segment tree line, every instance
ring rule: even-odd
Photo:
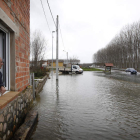
[[[93,56],[93,62],[98,63],[113,63],[115,67],[123,68],[132,67],[138,70],[140,70],[140,21],[130,24],[123,27],[119,34],[116,35],[106,46],[106,47],[99,50]]]

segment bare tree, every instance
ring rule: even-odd
[[[35,69],[40,65],[41,60],[43,60],[47,46],[47,45],[46,41],[44,37],[40,31],[36,30],[35,33],[34,31],[31,37],[30,49],[31,53],[31,57],[30,57],[32,64]]]
[[[138,22],[131,24],[133,25],[128,25],[122,28],[122,29],[119,34],[114,37],[105,48],[99,50],[93,55],[94,61],[94,62],[101,63],[112,63],[116,66],[120,68],[133,67],[137,69],[138,70],[140,70],[140,64],[139,66],[140,60],[140,25],[140,21]]]
[[[69,62],[72,64],[79,64],[80,62],[80,61],[77,56],[72,56],[74,57],[70,57]]]

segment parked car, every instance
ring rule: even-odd
[[[131,72],[131,74],[137,74],[137,71],[133,68],[128,68],[124,71],[127,72]]]

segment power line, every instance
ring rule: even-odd
[[[47,22],[48,27],[50,32],[51,34],[51,32],[47,19],[44,9],[42,2],[42,0],[40,0],[41,2],[42,7],[44,12],[45,18]]]
[[[60,33],[62,39],[62,43],[65,51],[65,48],[62,35],[60,25],[59,23]]]
[[[52,17],[53,21],[56,27],[56,24],[51,10],[48,0],[47,1],[47,3]],[[61,31],[60,25],[59,23],[60,33],[61,37],[63,46],[65,50],[65,48],[64,43]]]
[[[47,3],[52,17],[53,21],[55,25],[56,27],[56,25],[53,15],[51,11],[51,8],[50,8],[48,0],[47,1]]]

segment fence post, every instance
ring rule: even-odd
[[[30,73],[30,85],[32,85],[32,73]]]
[[[34,73],[32,73],[32,78],[33,90],[33,99],[35,99],[35,88],[34,77]]]

